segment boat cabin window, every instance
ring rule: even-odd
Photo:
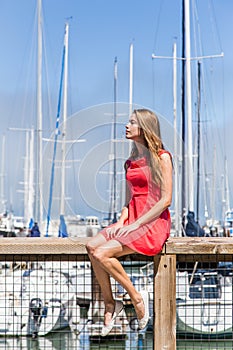
[[[209,274],[195,274],[189,289],[189,297],[192,299],[217,299],[221,297],[221,290],[220,283],[218,275],[214,273],[213,275],[208,273]],[[190,273],[189,280],[190,281],[191,279],[191,275]]]
[[[87,225],[91,225],[94,226],[99,224],[98,219],[98,218],[94,216],[95,217],[89,216],[87,218],[86,216],[86,221]]]

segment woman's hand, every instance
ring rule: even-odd
[[[106,232],[110,235],[114,235],[119,229],[123,227],[123,223],[122,223],[119,221],[117,222],[113,225],[107,228],[106,227]]]
[[[129,225],[121,226],[117,225],[117,224],[111,227],[107,228],[106,232],[112,236],[113,239],[115,237],[113,236],[120,237],[125,237],[131,232],[139,228],[139,224],[138,226],[137,222],[135,222]]]

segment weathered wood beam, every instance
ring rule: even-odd
[[[85,244],[90,238],[70,238],[72,237],[64,238],[57,238],[51,237],[47,238],[43,237],[36,238],[26,237],[11,237],[7,238],[0,238],[0,254],[50,254],[54,255],[59,254],[66,254],[70,255],[75,254],[86,254]],[[211,255],[222,254],[233,254],[233,238],[229,237],[196,237],[192,238],[184,237],[171,237],[166,243],[162,252],[164,254],[186,255],[199,254]]]
[[[214,255],[219,254],[233,254],[233,239],[230,237],[193,237],[195,238],[187,237],[171,237],[166,243],[163,250],[167,254],[174,254],[178,255],[179,254],[183,255],[185,254],[189,255],[196,254]]]
[[[154,259],[154,269],[155,273],[154,280],[154,313],[155,311],[154,320],[154,350],[162,350],[160,349],[175,350],[176,348],[176,255],[157,255]]]

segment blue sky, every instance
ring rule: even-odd
[[[70,115],[99,104],[111,103],[113,99],[113,73],[114,57],[118,58],[118,91],[117,96],[119,102],[128,102],[129,50],[130,42],[134,43],[134,103],[154,109],[172,123],[173,112],[172,97],[172,61],[168,59],[151,60],[152,53],[163,56],[172,56],[172,47],[175,39],[177,43],[178,56],[181,56],[181,0],[125,0],[112,1],[42,0],[43,12],[44,50],[43,92],[45,107],[45,123],[50,133],[55,125],[64,28],[66,18],[71,17],[70,23],[69,90],[68,107]],[[27,128],[35,126],[36,54],[36,0],[0,0],[0,40],[1,44],[0,65],[0,111],[1,133],[6,133],[6,169],[7,177],[6,194],[16,211],[20,213],[22,207],[20,194],[16,194],[19,181],[22,181],[22,151],[24,143],[22,133],[8,131],[9,127]],[[233,101],[232,97],[233,83],[233,50],[231,34],[233,33],[233,4],[231,0],[197,0],[192,2],[192,25],[192,56],[219,55],[223,50],[224,58],[205,59],[202,63],[203,143],[207,157],[212,160],[206,166],[213,177],[213,149],[217,149],[217,173],[222,173],[224,165],[222,159],[226,156],[228,160],[229,174],[233,173],[231,162],[230,143],[232,128]],[[193,76],[194,104],[196,100],[196,62],[192,61]],[[195,137],[195,104],[193,109],[194,139]],[[180,63],[178,63],[178,80],[181,73]],[[178,114],[180,114],[180,101],[178,101]],[[233,184],[229,175],[231,189]]]

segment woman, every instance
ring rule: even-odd
[[[100,232],[88,242],[86,247],[97,279],[100,285],[105,305],[104,324],[102,331],[102,336],[106,336],[113,328],[116,318],[123,308],[123,304],[113,298],[110,280],[110,275],[126,290],[130,297],[137,316],[139,329],[146,328],[149,318],[147,293],[140,293],[136,290],[127,274],[118,259],[119,257],[137,252],[138,253],[152,256],[160,252],[170,233],[170,215],[168,209],[171,203],[172,195],[172,163],[170,153],[165,151],[161,140],[159,120],[154,113],[146,109],[140,109],[133,112],[126,127],[126,138],[134,141],[130,158],[125,163],[127,185],[126,190],[126,204],[121,213],[119,221]]]

